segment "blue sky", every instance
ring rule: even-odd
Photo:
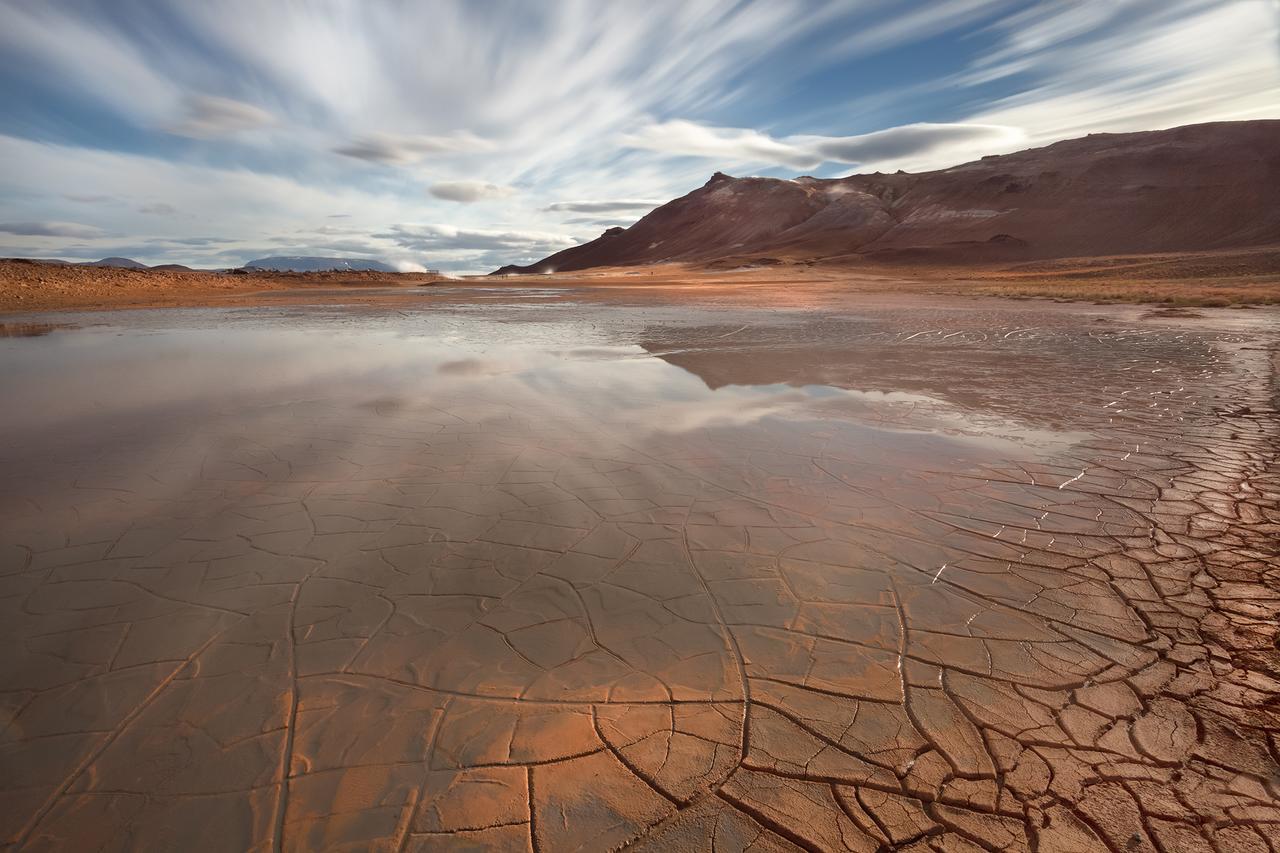
[[[698,187],[715,171],[785,177],[931,169],[1094,132],[1145,130],[1205,121],[1280,117],[1280,0],[759,0],[546,0],[330,0],[323,2],[240,0],[0,0],[0,255],[83,259],[123,254],[146,262],[228,266],[271,253],[378,257],[403,267],[478,271],[534,259],[633,221],[656,204]]]

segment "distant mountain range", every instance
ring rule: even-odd
[[[833,179],[734,178],[718,172],[703,186],[654,210],[627,228],[611,228],[591,242],[561,251],[531,265],[502,267],[497,273],[530,273],[676,261],[717,267],[778,262],[961,264],[995,264],[1057,258],[1216,250],[1280,245],[1280,119],[1202,124],[1152,132],[1098,134],[926,173],[865,174]]]
[[[398,272],[395,268],[380,261],[334,257],[274,256],[254,260],[245,264],[241,269],[253,271],[296,272],[354,271]],[[196,272],[203,271],[181,264],[171,263],[149,266],[129,258],[113,256],[90,262],[71,262],[59,259],[21,259],[44,264],[116,268],[142,270],[148,269],[175,272]]]
[[[361,271],[396,272],[395,268],[380,261],[332,257],[286,256],[274,256],[254,260],[245,264],[243,268],[249,270],[259,270],[283,272]]]

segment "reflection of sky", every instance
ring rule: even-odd
[[[272,323],[223,321],[216,327],[124,329],[110,326],[55,333],[41,338],[0,341],[0,397],[6,401],[0,432],[73,424],[89,429],[94,418],[112,418],[116,423],[179,411],[189,414],[232,411],[302,400],[328,402],[339,408],[390,399],[405,411],[483,403],[525,412],[549,413],[558,420],[597,423],[635,435],[737,427],[766,420],[847,422],[888,431],[931,430],[979,438],[985,443],[1067,444],[1079,436],[1043,432],[918,394],[808,386],[729,384],[711,390],[697,375],[652,356],[637,346],[617,346],[589,328],[572,322],[514,326],[454,315],[425,320],[417,313],[400,328],[382,318],[321,327],[303,316]]]

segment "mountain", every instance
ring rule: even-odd
[[[198,270],[182,264],[172,263],[167,264],[163,264],[150,267],[150,269],[158,271],[177,272],[197,272]]]
[[[328,257],[286,256],[274,256],[254,260],[245,264],[243,268],[249,270],[262,270],[284,272],[358,271],[397,272],[394,268],[382,262],[374,260]]]
[[[94,267],[107,267],[137,269],[148,269],[146,265],[132,259],[112,256],[93,262],[86,262],[79,265]]]
[[[834,179],[734,178],[718,172],[703,186],[654,210],[628,228],[611,228],[594,241],[558,252],[532,265],[504,267],[496,273],[528,273],[674,261],[725,264],[791,261],[857,262],[980,263],[1159,252],[1184,252],[1280,244],[1280,119],[1193,125],[1168,130],[1119,134],[1098,134],[926,173],[867,174]]]

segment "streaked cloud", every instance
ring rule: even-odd
[[[568,201],[556,202],[546,207],[546,211],[561,211],[585,213],[619,213],[633,211],[648,211],[664,203],[668,199],[618,199],[616,200],[582,201]]]
[[[268,125],[273,122],[273,117],[266,111],[256,106],[229,98],[210,95],[187,95],[183,103],[183,114],[180,119],[165,128],[171,133],[181,136],[203,138],[227,135]]]
[[[462,203],[473,203],[479,201],[505,198],[512,195],[517,191],[513,188],[475,180],[462,180],[436,183],[429,187],[429,194],[437,198],[448,201]]]
[[[104,229],[72,222],[44,221],[29,222],[0,223],[0,232],[9,234],[25,236],[56,237],[64,237],[81,239],[99,237],[105,234]]]
[[[388,134],[375,134],[361,137],[351,142],[334,148],[335,152],[352,158],[392,165],[401,165],[415,162],[430,154],[488,150],[493,144],[472,134],[463,132],[447,136],[408,136]]]
[[[1268,0],[1136,0],[1074,3],[1019,0],[654,0],[647,4],[504,0],[388,4],[333,0],[298,3],[83,0],[75,3],[0,1],[0,162],[4,162],[5,219],[16,226],[70,226],[74,233],[0,231],[0,254],[26,250],[45,256],[101,256],[135,249],[140,260],[218,266],[264,254],[343,243],[389,262],[474,271],[595,237],[606,223],[624,221],[704,183],[712,170],[780,176],[945,167],[973,158],[1099,131],[1124,131],[1205,121],[1280,116],[1280,6]],[[392,226],[412,222],[448,223],[455,231],[409,234]],[[181,244],[215,233],[227,238],[216,244]],[[349,234],[318,231],[340,221]],[[185,215],[164,215],[166,202]]]
[[[935,160],[942,164],[961,161],[956,151],[977,148],[985,151],[1006,150],[1026,137],[1019,128],[995,125],[916,123],[861,135],[844,137],[798,136],[775,139],[751,129],[710,127],[678,120],[648,126],[623,138],[625,145],[674,155],[700,157],[722,163],[762,164],[808,170],[826,163],[855,164],[890,164]]]
[[[470,229],[444,224],[400,224],[392,227],[387,233],[376,235],[390,239],[403,246],[425,251],[436,249],[461,250],[490,250],[507,248],[540,251],[553,251],[572,245],[576,242],[573,236],[549,232],[518,230]]]

